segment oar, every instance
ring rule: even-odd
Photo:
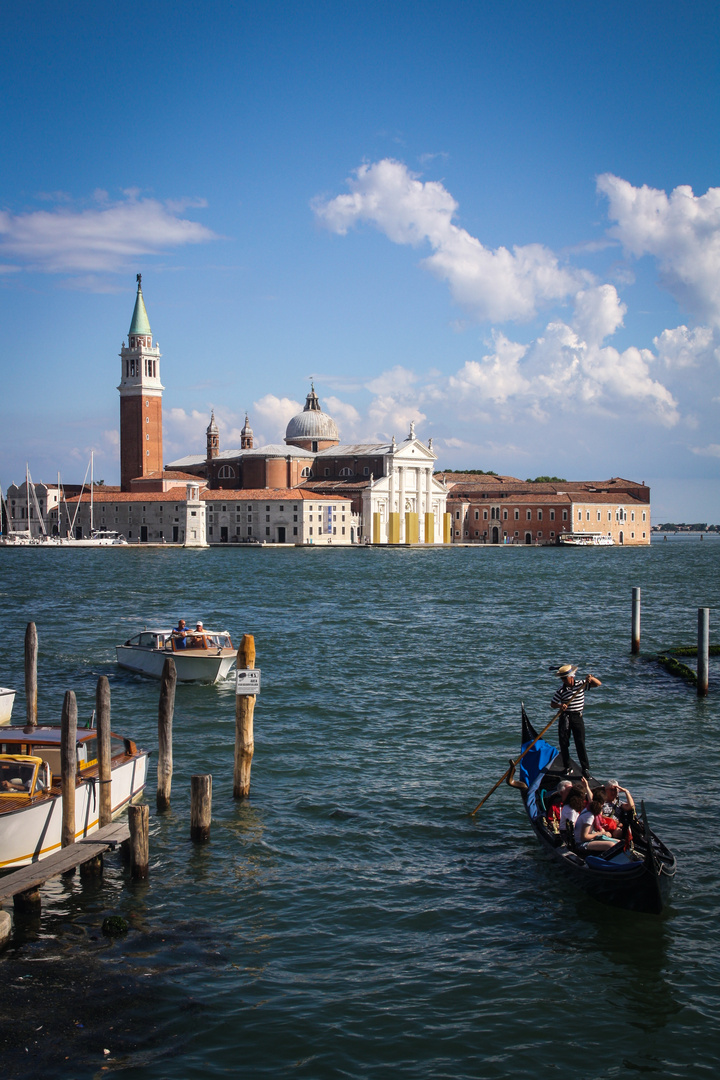
[[[535,744],[561,715],[563,711],[562,707],[552,718],[549,722],[513,763],[475,808],[469,816],[474,816],[481,807],[489,798],[493,793],[506,779],[510,773],[524,757]],[[574,701],[579,691],[577,691],[566,704],[569,705]]]

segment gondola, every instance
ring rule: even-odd
[[[564,772],[559,751],[537,735],[523,707],[522,712],[522,750],[527,752],[518,765],[518,778],[528,789],[521,791],[526,811],[534,830],[544,849],[555,863],[559,865],[574,883],[600,902],[643,913],[659,914],[667,900],[676,869],[676,857],[649,828],[644,803],[640,802],[640,816],[626,823],[625,834],[612,849],[602,854],[585,854],[576,847],[572,837],[555,833],[546,821],[547,803],[561,779],[580,780],[582,771],[572,759],[570,771]],[[590,776],[590,787],[599,786],[599,782]]]

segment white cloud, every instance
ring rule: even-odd
[[[688,185],[680,185],[670,193],[643,185],[640,189],[613,174],[602,174],[597,181],[598,190],[608,197],[609,217],[617,224],[610,229],[610,235],[620,240],[625,250],[637,258],[649,254],[658,259],[662,282],[675,298],[690,311],[709,322],[720,325],[720,188],[710,188],[703,196],[696,196]]]
[[[564,299],[590,280],[590,276],[560,265],[556,254],[539,244],[490,249],[465,230],[452,223],[459,205],[440,182],[421,182],[402,162],[386,159],[373,164],[361,166],[348,181],[351,192],[326,200],[316,200],[314,207],[318,219],[333,232],[343,236],[357,222],[370,222],[394,242],[417,247],[427,243],[434,251],[423,264],[440,278],[447,281],[454,299],[472,312],[476,319],[502,322],[513,319],[526,320],[533,316],[540,305]]]
[[[287,397],[280,398],[272,394],[266,394],[253,404],[253,415],[258,414],[270,432],[268,442],[279,442],[283,441],[288,422],[294,416],[303,410],[303,405],[296,401]],[[259,436],[255,443],[258,445],[263,436]]]
[[[720,458],[720,444],[711,444],[705,447],[695,447],[691,448],[693,453],[697,455],[716,457]]]
[[[689,329],[684,324],[673,329],[666,329],[658,336],[654,338],[654,344],[658,352],[659,359],[670,369],[680,369],[696,367],[713,358],[720,361],[720,348],[714,346],[714,336],[712,328],[705,326]]]
[[[97,208],[78,210],[62,205],[52,210],[40,210],[17,215],[0,210],[0,254],[14,258],[29,269],[47,273],[105,273],[123,271],[139,256],[156,255],[173,248],[210,241],[217,238],[213,232],[201,224],[178,216],[185,207],[201,205],[196,200],[164,204],[154,199],[142,198],[132,191],[123,199],[110,204],[101,199]]]
[[[494,351],[477,361],[468,361],[459,372],[448,380],[449,394],[466,412],[472,406],[482,408],[488,400],[500,406],[512,402],[538,420],[548,420],[555,414],[573,414],[577,423],[583,407],[596,411],[643,410],[668,427],[680,420],[676,400],[664,385],[652,377],[651,366],[656,359],[651,351],[631,347],[622,351],[601,343],[620,326],[625,309],[612,285],[604,285],[578,293],[572,327],[560,321],[549,322],[544,334],[525,346],[495,332]]]

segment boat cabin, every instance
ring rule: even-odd
[[[61,728],[48,728],[38,727],[32,734],[19,727],[15,729],[4,729],[0,735],[0,795],[15,794],[37,794],[52,787],[53,783],[59,783],[61,772]],[[77,734],[76,752],[77,772],[97,767],[97,732],[92,728]],[[111,735],[111,759],[133,755],[138,751],[132,740]],[[12,788],[5,788],[5,781],[12,784]],[[31,787],[26,786],[32,780]]]
[[[170,630],[146,630],[137,634],[126,641],[124,646],[163,651],[171,653],[178,652],[184,653],[190,650],[232,649],[232,643],[229,632],[195,631],[188,629],[186,638],[181,639]],[[187,643],[182,644],[183,640]]]

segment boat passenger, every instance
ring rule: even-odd
[[[11,777],[8,779],[3,779],[0,785],[0,790],[8,792],[30,792],[32,788],[34,770],[34,766],[21,766],[17,770],[20,776]],[[2,771],[7,772],[7,770]]]
[[[172,630],[172,634],[174,641],[175,649],[181,649],[186,648],[188,643],[187,636],[186,622],[183,618],[179,619],[177,627]]]
[[[573,786],[570,780],[565,779],[560,782],[555,790],[550,797],[547,805],[546,816],[548,823],[552,828],[559,827],[560,815],[563,807]]]
[[[620,786],[617,780],[611,780],[604,787],[604,802],[602,812],[604,816],[614,818],[622,824],[625,819],[631,820],[635,813],[635,804],[633,798],[627,789]],[[621,801],[620,795],[624,796]]]
[[[192,646],[201,648],[205,647],[205,638],[208,636],[204,629],[202,621],[198,621],[194,632],[191,636],[189,643]]]
[[[561,811],[559,821],[560,833],[564,830],[573,830],[578,819],[585,806],[585,798],[583,790],[576,786],[572,786]]]
[[[616,841],[612,836],[595,827],[595,818],[602,810],[602,800],[593,798],[588,806],[579,814],[574,825],[574,833],[576,844],[586,852],[601,853],[608,850],[615,845]]]
[[[593,800],[598,801],[601,805],[601,809],[600,813],[596,814],[594,824],[595,828],[616,838],[618,838],[623,835],[623,825],[617,818],[611,815],[606,815],[603,811],[605,800],[605,787],[599,787],[593,790]]]

